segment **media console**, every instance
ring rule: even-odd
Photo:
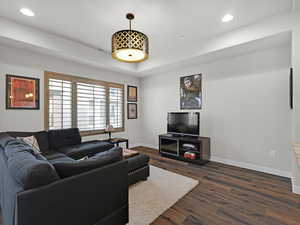
[[[192,136],[182,136],[170,134],[163,134],[159,136],[159,153],[163,156],[184,161],[188,162],[202,165],[210,161],[210,137]]]

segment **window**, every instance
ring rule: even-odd
[[[82,83],[77,83],[77,112],[78,128],[82,131],[97,130],[101,130],[105,129],[107,125],[106,112],[106,87],[98,85]]]
[[[123,92],[122,88],[114,87],[109,87],[109,104],[110,108],[109,110],[110,124],[114,127],[122,127],[123,125]]]
[[[70,76],[49,72],[45,72],[45,129],[61,129],[65,128],[78,127],[83,135],[96,134],[103,133],[109,123],[113,126],[115,131],[124,131],[124,86],[120,84],[111,83],[100,81]]]
[[[62,80],[53,79],[49,79],[48,84],[49,82],[49,129],[53,129],[70,128],[72,127],[72,114],[71,110],[72,102],[72,91],[71,82]]]

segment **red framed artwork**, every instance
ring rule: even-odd
[[[13,75],[6,75],[6,109],[25,109],[38,110],[39,108],[39,79]]]

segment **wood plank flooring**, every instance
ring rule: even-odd
[[[194,165],[162,157],[159,155],[157,150],[144,147],[136,147],[135,149],[150,156],[150,163],[155,166],[199,180],[199,185],[154,221],[151,225],[267,225],[300,225],[300,195],[293,194],[291,191],[291,179],[271,175],[241,168],[226,165],[219,163],[211,162],[203,166]]]
[[[293,194],[291,191],[291,183],[290,179],[271,175],[254,171],[212,162],[202,166],[194,165],[174,160],[161,157],[156,150],[144,147],[138,147],[134,149],[150,156],[152,165],[180,174],[199,180],[199,185],[181,199],[173,206],[156,219],[151,225],[267,225],[300,225],[300,195]],[[0,216],[0,225],[1,224],[1,214]]]

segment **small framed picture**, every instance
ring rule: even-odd
[[[127,103],[127,113],[128,119],[137,119],[137,104],[135,103]]]
[[[135,86],[129,86],[128,84],[127,89],[127,101],[130,102],[137,102],[137,87]]]
[[[25,110],[23,109],[32,110],[38,110],[39,108],[39,79],[13,75],[6,75],[6,109],[20,109]]]

